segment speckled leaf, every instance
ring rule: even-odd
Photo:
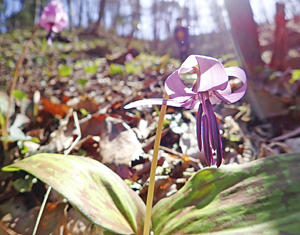
[[[70,203],[75,207],[92,222],[111,232],[119,234],[142,234],[143,221],[145,210],[145,205],[138,195],[128,187],[118,175],[102,164],[90,158],[76,156],[44,153],[38,154],[3,168],[4,171],[13,171],[21,169],[30,173],[51,186],[69,200]]]
[[[203,234],[224,235],[241,234],[268,234],[272,235],[281,234],[299,234],[300,228],[300,153],[274,156],[241,165],[231,166],[233,165],[223,166],[219,169],[213,168],[207,169],[200,171],[193,176],[183,188],[170,198],[164,199],[158,202],[153,209],[152,220],[154,233],[162,235],[173,234]]]

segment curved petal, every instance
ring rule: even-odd
[[[196,55],[190,55],[182,64],[178,70],[179,75],[182,74],[190,72],[193,70],[193,67],[198,65],[198,63],[196,59]]]
[[[212,57],[202,56],[197,55],[193,57],[195,57],[197,61],[199,68],[201,76],[200,78],[200,82],[198,83],[197,92],[203,92],[211,90],[224,90],[226,87],[228,83],[228,77],[223,66],[220,61]]]
[[[183,107],[183,103],[180,103],[171,99],[163,99],[157,98],[153,98],[151,99],[145,99],[132,102],[124,106],[125,109],[129,109],[134,108],[141,106],[154,105],[161,105],[165,104],[169,106],[179,107]]]
[[[223,100],[218,97],[218,93],[215,91],[213,91],[209,96],[210,101],[212,105],[219,103]]]
[[[225,70],[228,76],[231,76],[239,78],[242,81],[243,85],[239,89],[232,93],[230,92],[231,90],[231,88],[225,87],[227,88],[223,91],[217,91],[216,93],[219,99],[220,99],[226,102],[233,103],[241,99],[244,95],[246,91],[247,87],[247,81],[245,72],[241,68],[235,67],[228,67],[230,68],[225,68]]]
[[[199,103],[200,105],[200,101],[196,99],[190,99],[186,101],[182,104],[182,108],[183,107],[186,109],[195,109],[195,106],[196,108]]]
[[[166,79],[165,84],[165,90],[171,99],[172,98],[183,96],[189,96],[193,94],[183,83],[180,78],[178,70],[177,70],[174,72]]]
[[[201,75],[200,80],[196,84],[197,88],[193,88],[193,91],[198,92],[203,92],[211,90],[224,90],[228,83],[228,77],[223,66],[220,61],[214,58],[206,56],[194,55],[190,55],[183,63],[177,72],[173,73],[166,81],[166,90],[171,98],[178,96],[182,96],[187,93],[191,94],[193,92],[185,86],[181,80],[180,75],[181,74],[189,72],[193,70],[193,67],[198,65]]]

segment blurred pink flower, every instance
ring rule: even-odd
[[[64,28],[68,25],[68,17],[65,11],[62,3],[58,0],[52,0],[43,10],[40,19],[40,26],[44,28],[49,32],[48,39],[52,41],[51,35],[52,31],[54,33],[59,33]]]
[[[165,90],[170,99],[150,99],[135,101],[125,106],[126,109],[132,108],[143,105],[159,105],[164,104],[177,107],[183,107],[187,109],[199,108],[196,116],[197,124],[196,128],[198,144],[200,151],[204,150],[206,160],[208,165],[214,164],[212,149],[216,151],[217,159],[217,168],[221,165],[223,155],[221,137],[219,131],[219,127],[213,109],[212,105],[224,101],[230,103],[240,100],[245,94],[247,86],[245,72],[241,69],[237,67],[233,67],[225,68],[217,59],[205,56],[197,55],[190,55],[183,63],[180,68],[170,75],[165,82]],[[185,86],[180,77],[188,73],[196,73],[197,75],[195,82],[191,88]],[[242,86],[234,92],[232,92],[228,76],[232,76],[240,79],[242,83]]]
[[[130,53],[128,53],[125,58],[125,61],[128,62],[132,61],[133,57],[134,58],[132,54]]]

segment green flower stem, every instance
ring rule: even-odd
[[[144,224],[144,228],[143,235],[149,235],[150,231],[151,219],[151,215],[153,200],[155,181],[155,174],[157,165],[158,157],[159,146],[160,144],[162,131],[163,127],[164,117],[166,113],[167,104],[166,106],[165,104],[161,106],[161,108],[156,133],[154,145],[154,149],[153,156],[150,173],[150,178],[147,196],[146,208],[146,212]],[[164,99],[166,99],[168,94],[164,94]]]

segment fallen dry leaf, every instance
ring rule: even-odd
[[[54,116],[59,115],[57,116],[63,117],[69,112],[70,108],[70,107],[65,104],[58,104],[52,103],[49,99],[45,98],[42,98],[43,109],[48,112],[50,113]]]

